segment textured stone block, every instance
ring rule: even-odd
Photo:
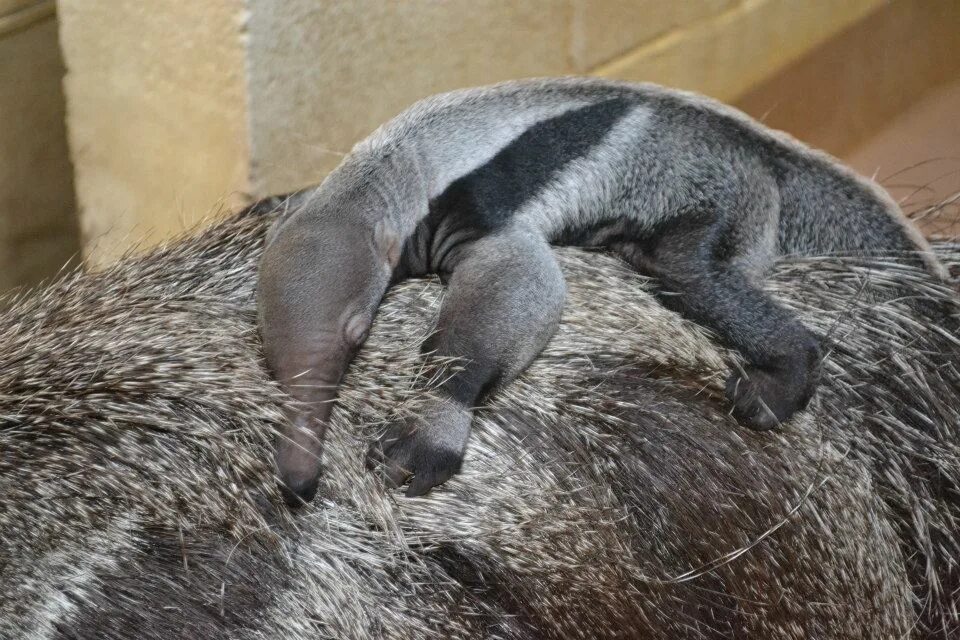
[[[97,2],[60,1],[61,38],[68,71],[64,82],[69,106],[68,122],[84,239],[95,262],[110,260],[134,243],[163,239],[195,221],[197,216],[239,203],[248,189],[247,116],[243,37],[245,14],[241,0],[203,2],[120,0]]]
[[[451,0],[446,2],[361,0],[349,2],[317,2],[313,0],[291,0],[281,3],[264,0],[252,1],[248,50],[253,189],[256,194],[282,192],[314,182],[338,163],[339,157],[329,151],[346,152],[357,140],[419,98],[441,91],[525,76],[566,74],[571,71],[568,58],[569,18],[566,0],[515,2],[508,0]]]
[[[718,0],[663,2],[648,0],[538,0],[534,2],[491,0],[406,1],[222,0],[204,2],[113,0],[109,3],[59,0],[63,42],[69,71],[66,80],[72,148],[88,254],[96,263],[109,259],[133,242],[159,240],[194,222],[196,214],[231,208],[250,198],[285,192],[319,181],[361,137],[417,99],[440,91],[520,77],[581,72],[677,85],[730,100],[882,4],[883,0]]]
[[[693,23],[592,71],[599,75],[642,81],[652,81],[698,91],[725,100],[734,99],[755,85],[883,4],[884,0],[846,0],[842,3],[831,0],[745,0],[732,9],[721,13],[716,18]]]
[[[574,70],[579,73],[587,72],[598,64],[604,63],[658,37],[668,37],[673,30],[713,19],[722,11],[736,5],[735,0],[667,1],[659,0],[572,0],[571,53]]]
[[[890,3],[802,59],[786,67],[775,77],[754,87],[737,101],[738,106],[756,117],[761,117],[772,126],[790,131],[810,143],[841,156],[878,131],[884,124],[915,102],[928,89],[960,77],[960,3],[955,0],[898,0]]]

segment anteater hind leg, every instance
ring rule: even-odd
[[[473,409],[494,386],[507,383],[518,375],[540,352],[556,330],[565,297],[565,284],[552,250],[541,237],[521,231],[513,231],[485,237],[461,248],[445,267],[451,272],[436,331],[423,347],[427,357],[456,358],[462,363],[415,419],[392,425],[370,451],[369,461],[382,463],[390,480],[398,486],[412,477],[407,496],[423,495],[459,471],[470,430]]]
[[[746,367],[732,373],[728,379],[726,393],[733,406],[733,416],[741,423],[760,431],[775,427],[806,406],[816,389],[820,359],[819,340],[789,311],[780,306],[747,275],[750,262],[747,255],[737,250],[738,240],[725,224],[714,217],[687,215],[658,234],[656,239],[626,246],[623,254],[640,269],[658,277],[662,286],[662,299],[665,305],[714,331],[726,346],[737,349],[746,359]]]

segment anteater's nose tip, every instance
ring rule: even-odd
[[[280,484],[281,493],[287,505],[292,508],[297,508],[305,505],[313,500],[318,490],[319,482],[319,473],[313,475],[304,477],[285,477]]]

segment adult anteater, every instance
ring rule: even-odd
[[[956,637],[960,632],[960,349],[956,295],[909,266],[812,259],[780,265],[771,287],[775,294],[832,344],[817,401],[788,431],[760,434],[738,428],[722,402],[726,355],[694,325],[683,324],[650,296],[647,282],[609,257],[562,251],[570,299],[559,334],[531,369],[480,412],[463,475],[424,499],[404,499],[363,467],[367,446],[398,412],[415,412],[424,392],[413,391],[419,343],[428,332],[442,291],[436,282],[412,281],[392,291],[341,393],[325,458],[323,485],[316,503],[292,515],[281,503],[272,466],[272,444],[283,398],[263,369],[255,326],[253,293],[263,233],[274,214],[248,212],[198,235],[96,274],[71,276],[13,305],[0,319],[0,638],[600,638],[839,638]],[[960,247],[937,249],[947,265],[960,264]]]

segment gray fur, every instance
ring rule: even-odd
[[[652,284],[612,258],[565,249],[558,254],[567,284],[567,303],[556,336],[526,371],[478,412],[462,475],[425,498],[402,500],[363,468],[366,445],[394,420],[420,415],[444,374],[422,380],[420,348],[441,306],[442,289],[435,280],[411,280],[392,289],[343,385],[331,422],[319,499],[296,513],[283,508],[271,460],[273,433],[284,424],[285,396],[264,369],[256,327],[254,292],[264,232],[273,219],[247,214],[144,257],[126,260],[100,273],[71,276],[0,313],[0,639],[11,640],[482,638],[763,638],[773,640],[852,638],[953,638],[960,634],[960,430],[960,354],[956,294],[914,267],[893,261],[810,259],[779,264],[768,284],[778,301],[831,341],[820,394],[787,434],[736,430],[722,397],[727,355],[702,330],[659,305]],[[946,264],[960,269],[960,247],[938,248]]]
[[[444,383],[445,397],[432,413],[438,424],[395,424],[371,452],[373,460],[385,460],[394,479],[414,478],[409,494],[418,495],[456,472],[462,456],[451,454],[450,442],[459,449],[463,433],[442,434],[497,386],[504,386],[522,370],[553,333],[564,290],[547,247],[549,242],[610,249],[642,272],[659,277],[664,303],[713,331],[719,342],[740,352],[746,362],[729,375],[726,392],[738,421],[756,429],[770,429],[804,408],[816,389],[821,355],[820,338],[769,297],[759,285],[779,254],[908,254],[935,274],[944,275],[928,247],[881,189],[833,160],[757,123],[737,111],[703,97],[655,86],[579,78],[518,81],[442,94],[417,103],[361,142],[319,188],[296,195],[296,212],[280,225],[265,253],[260,286],[260,322],[268,364],[299,404],[288,411],[292,427],[279,442],[278,465],[293,504],[310,499],[317,485],[322,438],[337,387],[391,280],[437,272],[450,281],[451,288],[430,357],[463,359],[467,364]]]

